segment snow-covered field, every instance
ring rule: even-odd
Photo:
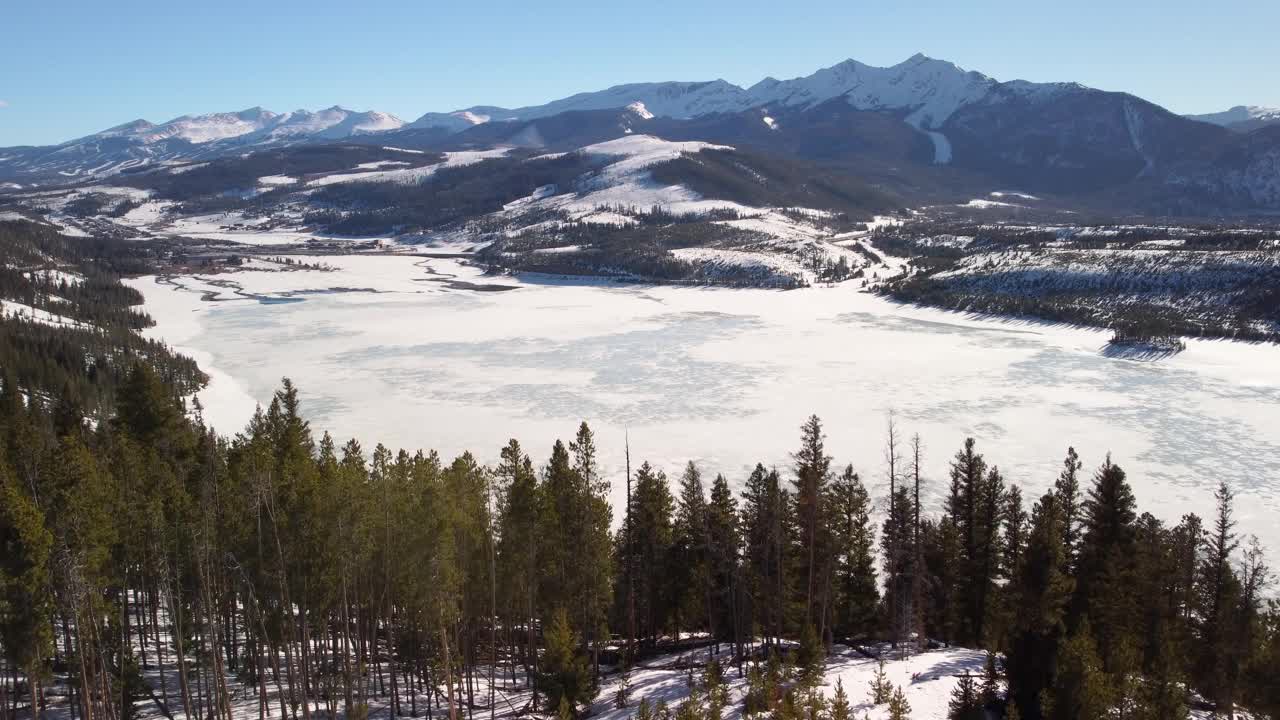
[[[1050,486],[1068,445],[1074,445],[1088,466],[1100,464],[1108,451],[1129,472],[1142,508],[1174,521],[1185,512],[1210,513],[1213,485],[1223,477],[1236,486],[1241,530],[1258,534],[1274,553],[1280,540],[1280,346],[1191,340],[1185,352],[1155,363],[1105,357],[1106,331],[977,317],[899,305],[857,291],[856,283],[794,291],[631,286],[535,277],[494,279],[452,260],[368,254],[304,259],[334,266],[338,271],[245,272],[176,280],[186,288],[145,278],[129,281],[147,296],[146,309],[159,323],[151,332],[195,357],[214,380],[202,395],[206,416],[223,433],[237,432],[287,375],[297,383],[313,428],[394,447],[435,448],[447,456],[469,448],[489,462],[509,437],[518,437],[537,461],[545,458],[555,438],[568,438],[584,418],[593,426],[616,497],[622,493],[623,439],[628,432],[634,461],[649,459],[674,475],[690,459],[738,484],[756,462],[787,467],[805,416],[817,412],[826,423],[829,449],[839,465],[851,462],[883,497],[882,445],[887,414],[894,409],[901,429],[923,436],[932,500],[946,491],[946,463],[968,434],[1032,500]],[[477,290],[450,280],[516,287],[503,292]],[[212,290],[222,302],[201,301]]]
[[[893,686],[902,688],[915,719],[940,720],[946,718],[950,695],[964,672],[981,679],[986,655],[981,651],[953,648],[925,652],[901,657],[882,648],[870,648],[883,651],[886,677]],[[629,676],[630,700],[628,708],[618,709],[613,703],[622,677],[614,674],[603,681],[590,715],[597,720],[627,720],[632,717],[641,698],[647,699],[651,707],[661,700],[674,710],[688,695],[687,668],[704,666],[713,657],[707,648],[660,656],[641,663]],[[836,645],[827,659],[822,681],[816,689],[829,700],[834,696],[837,682],[844,688],[856,718],[888,718],[888,705],[871,703],[870,688],[878,666],[877,661],[847,646]],[[725,720],[736,720],[742,717],[747,684],[731,665],[723,670],[729,701],[723,716]],[[723,646],[718,661],[727,665],[731,656]],[[702,679],[699,671],[694,679]]]

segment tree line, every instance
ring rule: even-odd
[[[503,709],[580,716],[597,693],[602,671],[631,665],[695,632],[708,639],[718,664],[766,688],[781,656],[793,659],[798,677],[815,678],[832,644],[887,641],[904,654],[938,643],[984,648],[1000,656],[1009,691],[988,709],[1023,718],[1177,718],[1199,701],[1229,715],[1238,704],[1275,717],[1280,704],[1273,672],[1280,658],[1280,607],[1266,599],[1269,574],[1257,544],[1240,545],[1229,486],[1222,482],[1207,520],[1190,514],[1173,525],[1139,512],[1124,471],[1107,458],[1089,478],[1073,450],[1050,489],[1030,504],[970,439],[952,457],[943,507],[922,507],[922,444],[889,424],[883,466],[889,486],[883,522],[872,521],[874,501],[859,473],[835,465],[816,416],[805,422],[790,468],[756,466],[735,494],[724,474],[710,479],[692,462],[672,481],[647,461],[626,469],[627,504],[612,509],[593,434],[586,424],[538,465],[516,439],[502,448],[498,464],[485,468],[469,453],[453,459],[313,435],[291,382],[232,439],[213,434],[156,373],[140,363],[129,375],[110,419],[68,424],[10,380],[0,390],[0,543],[0,637],[7,674],[3,704],[10,716],[47,711],[46,687],[61,678],[74,720],[130,720],[149,702],[167,717],[233,718],[232,680],[253,697],[258,718],[365,717],[375,704],[392,716],[446,713],[453,720],[496,710],[495,686],[533,688],[527,707]],[[954,713],[982,711],[961,697]],[[764,708],[784,720],[786,703]]]

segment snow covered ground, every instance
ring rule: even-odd
[[[0,316],[29,321],[43,324],[81,329],[93,329],[92,325],[75,319],[50,312],[46,310],[9,300],[0,300]]]
[[[383,169],[373,169],[379,167],[390,167],[408,164],[400,161],[384,161],[377,163],[365,163],[357,166],[363,172],[334,173],[310,180],[307,185],[313,187],[352,182],[392,182],[406,184],[417,183],[429,177],[442,168],[470,165],[488,159],[502,157],[510,152],[510,148],[498,148],[493,150],[446,152],[444,162],[413,168]]]
[[[950,696],[963,672],[981,677],[986,654],[973,650],[952,648],[925,652],[901,658],[887,655],[885,669],[888,681],[896,687],[901,687],[911,708],[911,717],[923,720],[945,720]],[[601,683],[601,691],[593,705],[591,717],[597,720],[626,720],[634,715],[641,698],[648,699],[651,706],[662,700],[673,710],[687,695],[687,667],[705,665],[712,657],[707,647],[692,651],[662,656],[641,663],[630,675],[630,703],[628,708],[618,709],[613,704],[621,679],[620,675],[611,676]],[[849,647],[836,645],[827,660],[823,679],[817,690],[828,699],[833,698],[837,682],[842,685],[849,699],[855,718],[888,718],[888,704],[874,705],[870,699],[870,687],[878,665],[877,661]],[[724,720],[737,720],[743,716],[743,703],[746,693],[746,683],[731,666],[724,669],[724,678],[730,701],[723,714]],[[727,664],[728,652],[722,647],[719,661]],[[695,672],[695,679],[701,679],[701,672]]]
[[[395,447],[439,449],[446,456],[470,449],[489,462],[509,437],[518,437],[538,460],[584,418],[596,430],[604,468],[622,495],[623,431],[629,431],[634,460],[649,459],[673,474],[689,459],[738,483],[757,461],[786,468],[804,417],[817,412],[826,423],[831,453],[876,483],[882,481],[881,449],[887,412],[895,410],[902,430],[923,435],[932,507],[944,493],[946,463],[968,434],[1031,500],[1050,486],[1069,443],[1093,467],[1109,452],[1129,471],[1142,507],[1170,520],[1211,509],[1213,481],[1224,476],[1236,484],[1241,527],[1280,549],[1280,434],[1280,347],[1191,339],[1185,352],[1157,363],[1105,358],[1106,331],[978,317],[900,305],[857,291],[857,283],[787,292],[605,284],[540,277],[494,279],[456,261],[377,255],[305,258],[337,267],[338,271],[248,272],[179,280],[185,288],[147,278],[132,280],[159,326],[148,331],[192,355],[214,379],[202,396],[207,418],[223,433],[237,432],[287,375],[297,383],[314,428]],[[480,292],[455,282],[516,287],[508,292]],[[200,296],[212,290],[225,302],[203,302]]]

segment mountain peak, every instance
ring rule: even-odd
[[[1280,124],[1280,109],[1254,105],[1237,105],[1227,110],[1214,113],[1185,115],[1187,118],[1239,130],[1250,130],[1269,125]]]

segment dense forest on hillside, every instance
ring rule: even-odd
[[[1280,341],[1280,239],[1274,230],[1187,226],[1183,228],[1116,226],[1065,228],[955,222],[916,221],[900,227],[879,229],[872,242],[890,254],[911,257],[915,272],[887,284],[882,291],[899,300],[964,311],[1037,317],[1059,322],[1109,327],[1128,338],[1223,337],[1245,340]]]
[[[180,392],[190,393],[203,384],[205,378],[192,360],[175,354],[159,342],[144,339],[134,331],[151,325],[153,320],[137,308],[143,301],[141,294],[119,282],[119,276],[153,269],[159,258],[155,247],[121,240],[65,237],[48,227],[28,222],[0,222],[0,300],[5,302],[5,311],[0,313],[0,374],[28,392],[65,404],[69,412],[92,414],[114,408],[114,395],[135,363],[145,361]]]

